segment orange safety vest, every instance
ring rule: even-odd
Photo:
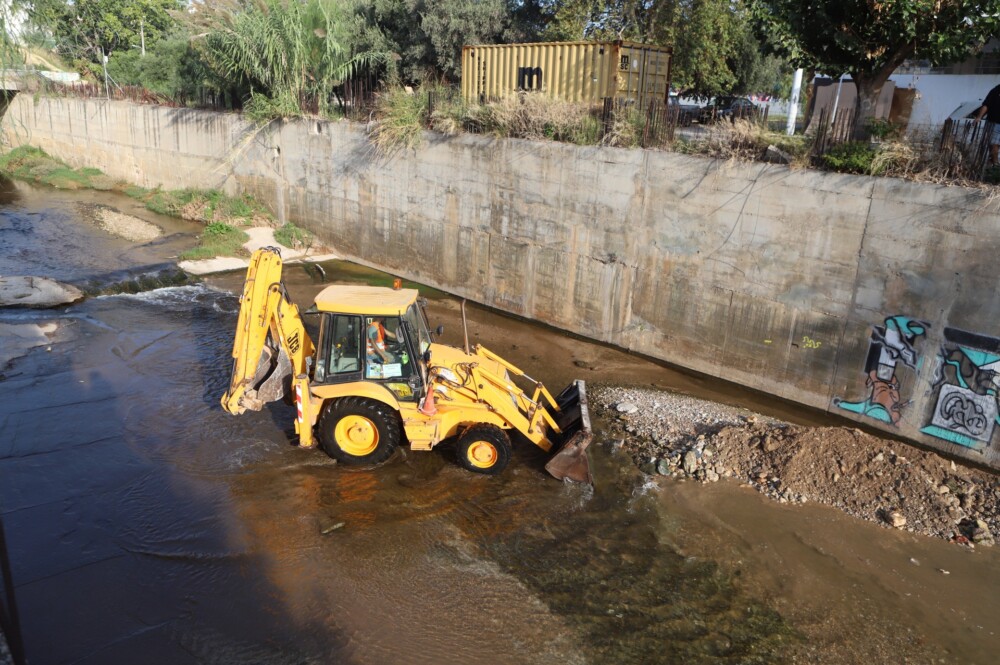
[[[383,351],[385,351],[385,345],[384,341],[385,337],[385,331],[383,326],[381,323],[373,321],[368,330],[374,325],[378,336],[373,345],[373,340],[366,330],[366,346],[368,356],[381,356],[376,349]]]

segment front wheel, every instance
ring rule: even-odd
[[[471,426],[459,439],[456,446],[458,462],[466,470],[487,475],[499,475],[510,461],[512,450],[509,437],[502,429],[494,425],[484,425]]]
[[[401,442],[401,424],[398,414],[389,406],[379,401],[355,397],[344,397],[332,401],[325,407],[318,424],[320,440],[327,454],[342,463],[355,465],[378,464],[389,458]]]

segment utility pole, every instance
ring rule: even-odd
[[[143,58],[146,54],[144,34],[144,17],[140,17],[140,27],[141,49],[141,55]]]
[[[102,63],[104,76],[104,80],[106,93],[106,98],[110,99],[109,85],[108,78],[107,66],[108,58],[104,51],[103,46],[101,46]]]
[[[786,128],[786,135],[794,135],[796,123],[796,119],[804,69],[800,68],[795,71],[793,83],[789,110]]]

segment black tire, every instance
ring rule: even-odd
[[[372,465],[381,463],[388,459],[399,445],[402,439],[402,427],[398,413],[384,402],[358,397],[345,397],[330,401],[325,407],[318,423],[319,437],[323,448],[328,455],[340,462],[353,465]]]
[[[483,424],[471,427],[459,438],[456,447],[456,453],[459,465],[471,472],[489,475],[498,475],[505,469],[511,459],[512,449],[510,439],[505,431],[494,425]]]

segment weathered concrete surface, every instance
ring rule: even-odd
[[[84,295],[78,288],[48,278],[28,276],[8,276],[0,278],[0,307],[20,307],[49,308],[73,303],[83,299]]]
[[[308,121],[281,123],[258,131],[237,116],[93,101],[16,99],[11,108],[8,141],[33,143],[72,163],[91,165],[148,186],[220,186],[252,192],[345,256],[520,315],[871,424],[977,462],[1000,466],[993,362],[1000,369],[1000,300],[991,260],[1000,248],[1000,204],[976,191],[873,178],[791,170],[780,165],[728,164],[695,156],[475,137],[427,135],[424,148],[377,157],[361,125]]]

